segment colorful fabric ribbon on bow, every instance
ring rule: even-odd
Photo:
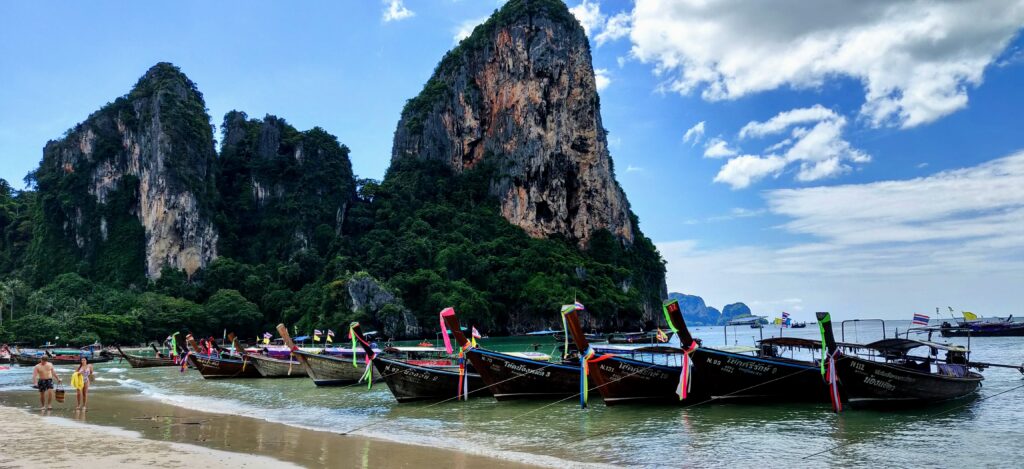
[[[837,358],[840,354],[838,349],[827,356],[827,362],[823,362],[823,367],[827,366],[825,375],[825,379],[829,386],[830,398],[834,411],[837,413],[841,412],[842,406],[838,386],[838,377],[836,371],[836,362]]]
[[[467,379],[468,375],[466,371],[464,350],[460,350],[457,361],[458,365],[459,373],[457,392],[457,400],[468,400],[468,386]]]
[[[188,360],[191,355],[192,355],[192,351],[188,351],[182,358],[180,362],[180,372],[184,373],[186,371],[188,364]]]
[[[448,332],[448,329],[445,323],[444,318],[448,316],[455,316],[454,308],[448,307],[441,311],[439,316],[440,320],[441,333],[447,354],[453,354],[454,352]]]
[[[596,358],[593,357],[596,353],[592,347],[588,347],[585,353],[581,354],[580,363],[581,370],[580,373],[580,398],[581,408],[586,408],[588,399],[589,387],[588,379],[590,363],[596,363],[605,360],[614,356],[613,354],[604,354]]]
[[[676,392],[680,400],[685,400],[690,392],[690,387],[692,382],[691,377],[693,362],[690,355],[698,346],[697,342],[693,341],[689,347],[684,350],[681,366],[680,380]]]

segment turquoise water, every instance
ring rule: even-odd
[[[945,467],[956,465],[1017,468],[1024,455],[1024,393],[1022,375],[1013,369],[985,369],[985,384],[977,398],[925,409],[891,412],[849,410],[836,416],[827,405],[762,405],[710,404],[686,409],[664,406],[604,407],[594,391],[590,408],[581,410],[576,399],[560,402],[497,402],[489,398],[434,404],[396,404],[384,385],[317,388],[307,379],[203,381],[196,371],[182,373],[170,368],[134,369],[116,362],[96,366],[100,374],[93,392],[128,389],[148,397],[199,410],[246,415],[302,427],[368,435],[398,441],[451,448],[562,467],[566,461],[620,465],[726,467],[763,465],[876,467],[881,466]],[[1024,361],[1024,338],[976,338],[971,341],[974,360],[1018,364]],[[551,353],[556,345],[550,337],[483,339],[484,346],[507,350],[532,350],[531,344],[540,344],[539,351]],[[0,373],[0,392],[28,392],[29,369],[16,367]],[[846,341],[867,342],[881,337],[878,325],[860,323],[855,330],[847,329]],[[746,328],[730,328],[729,345],[752,345],[760,331]],[[703,339],[706,347],[725,343],[721,328],[693,328],[694,335]],[[817,329],[811,324],[804,330],[783,330],[784,334],[817,339]],[[907,321],[887,323],[891,336],[895,325],[905,329]],[[779,335],[779,329],[765,328],[764,337]],[[966,343],[966,339],[950,339],[956,343]]]

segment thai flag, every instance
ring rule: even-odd
[[[332,337],[336,336],[335,335],[335,332],[334,334],[333,330],[328,329],[327,334],[327,336]]]
[[[791,315],[787,312],[782,312],[782,318],[784,319],[788,319],[790,316]]]
[[[482,337],[478,330],[474,327],[471,328],[471,336],[474,338],[478,339],[482,338]]]
[[[317,336],[321,335],[323,334],[321,330],[317,329],[314,330],[314,335]]]
[[[577,310],[584,310],[585,308],[583,304],[577,301],[575,301],[574,304],[574,308]]]
[[[266,339],[270,339],[272,338],[272,334],[268,332],[267,332],[263,334],[263,338]]]
[[[919,313],[915,313],[913,317],[912,324],[917,325],[923,325],[927,326],[929,322],[929,316]]]

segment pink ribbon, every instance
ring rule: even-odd
[[[830,396],[833,408],[836,413],[840,412],[842,409],[842,405],[838,388],[838,382],[836,370],[836,357],[839,353],[838,349],[828,356],[826,380],[829,385]]]
[[[440,312],[440,325],[442,333],[443,340],[446,350],[447,354],[452,354],[453,350],[449,336],[448,331],[444,318],[448,316],[454,316],[455,314],[453,307],[448,307]]]
[[[693,364],[690,355],[698,346],[696,341],[693,341],[689,347],[684,350],[681,366],[680,380],[677,389],[677,394],[680,400],[685,400],[690,392],[691,379],[690,378],[691,371]]]

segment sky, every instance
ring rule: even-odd
[[[813,311],[832,311],[835,317],[879,317],[901,319],[950,307],[990,316],[1024,315],[1024,119],[1024,0],[937,2],[899,1],[571,0],[567,3],[588,32],[615,171],[645,232],[657,245],[667,263],[668,290],[702,296],[713,307],[743,300],[757,313],[773,317],[786,310],[798,320],[813,320]],[[43,145],[128,90],[147,69],[161,60],[177,64],[201,89],[215,125],[232,109],[255,117],[273,113],[303,130],[320,125],[352,149],[353,170],[361,177],[381,178],[388,165],[393,133],[404,102],[418,93],[442,55],[503,3],[497,0],[208,1],[169,2],[75,2],[5,1],[0,8],[0,176],[17,187],[41,159]]]

